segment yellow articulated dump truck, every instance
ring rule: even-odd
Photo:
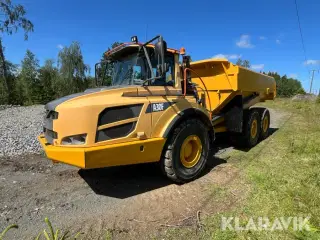
[[[172,180],[178,182],[186,182],[195,178],[202,172],[208,160],[212,156],[215,142],[215,134],[223,132],[237,136],[244,147],[253,147],[261,140],[267,137],[270,121],[270,115],[267,109],[250,107],[257,103],[274,99],[276,92],[276,85],[273,78],[233,64],[224,59],[212,59],[190,62],[190,56],[185,55],[185,49],[176,50],[169,48],[161,36],[157,36],[146,43],[139,43],[136,37],[132,37],[131,42],[123,44],[105,53],[105,60],[95,65],[96,88],[57,99],[45,105],[46,113],[43,133],[38,137],[48,158],[55,162],[59,162],[85,169],[153,162],[158,162],[164,173]],[[105,86],[107,82],[111,82],[111,86]]]

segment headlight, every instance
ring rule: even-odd
[[[62,139],[61,144],[64,145],[81,145],[85,144],[86,140],[86,138],[87,134],[78,134],[80,135],[75,135],[66,137]]]

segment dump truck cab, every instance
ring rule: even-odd
[[[45,105],[46,113],[43,133],[38,137],[48,158],[56,162],[60,162],[86,169],[151,162],[158,162],[164,173],[171,179],[177,182],[184,182],[192,180],[200,174],[212,153],[215,136],[215,132],[228,132],[242,135],[251,148],[262,138],[262,129],[266,137],[270,121],[269,111],[263,110],[261,114],[248,108],[257,102],[275,98],[275,85],[273,79],[238,67],[224,59],[218,60],[211,59],[190,63],[190,57],[184,54],[184,48],[180,51],[168,48],[166,43],[160,35],[143,44],[138,42],[134,36],[131,43],[125,43],[105,53],[105,60],[95,65],[96,87],[85,91],[57,99]],[[268,119],[263,129],[261,123]]]
[[[179,51],[174,49],[167,49],[164,55],[164,61],[166,65],[166,71],[163,76],[159,76],[159,70],[158,72],[159,62],[155,55],[154,45],[149,44],[145,46],[145,51],[148,53],[149,63],[144,51],[140,50],[143,44],[139,43],[125,43],[105,53],[106,60],[96,64],[95,68],[96,86],[103,86],[110,83],[113,86],[128,86],[132,85],[139,86],[169,86],[179,88],[180,86],[179,81],[175,81],[179,76]],[[108,71],[111,67],[113,71]]]

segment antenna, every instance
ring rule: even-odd
[[[146,30],[145,37],[146,37],[145,41],[149,40],[148,39],[148,24],[146,24]]]

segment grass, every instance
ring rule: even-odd
[[[37,240],[43,240],[41,239],[48,240],[68,240],[87,239],[80,236],[84,233],[80,232],[76,233],[73,237],[68,230],[64,232],[63,232],[59,229],[54,229],[49,219],[45,217],[45,222],[47,225],[47,229],[45,229],[32,239]],[[17,230],[18,226],[18,225],[13,224],[4,229],[0,234],[0,240],[5,240],[5,236],[7,232],[11,229],[16,228]],[[112,238],[112,233],[110,230],[106,230],[106,232],[104,235],[103,239],[107,240],[111,240]]]
[[[34,239],[35,240],[45,239],[46,240],[64,240],[75,239],[73,240],[80,239],[78,238],[81,233],[78,233],[73,237],[70,236],[69,231],[64,232],[64,233],[60,231],[62,230],[56,229],[55,231],[49,219],[45,217],[45,221],[48,227],[48,231],[45,229],[37,235]],[[4,238],[6,234],[9,230],[14,228],[18,228],[18,226],[16,225],[11,225],[4,229],[2,233],[0,233],[0,240],[4,240],[6,238]]]
[[[241,177],[250,187],[249,197],[238,207],[229,211],[209,216],[204,221],[205,228],[200,232],[193,231],[189,229],[173,229],[168,231],[165,236],[169,239],[320,239],[320,124],[320,104],[307,102],[293,102],[287,99],[277,99],[276,101],[262,104],[263,106],[272,108],[286,113],[288,118],[280,128],[270,137],[248,152],[234,150],[229,161],[242,171]],[[257,221],[257,217],[268,217],[271,222],[280,217],[311,217],[306,224],[310,227],[311,231],[294,231],[291,224],[288,230],[280,231],[221,231],[221,216],[228,216],[239,217],[240,226],[245,226],[251,217]]]
[[[10,225],[3,230],[0,234],[0,240],[3,240],[4,238],[4,237],[9,230],[14,228],[18,228],[18,226],[14,224],[12,225]]]

